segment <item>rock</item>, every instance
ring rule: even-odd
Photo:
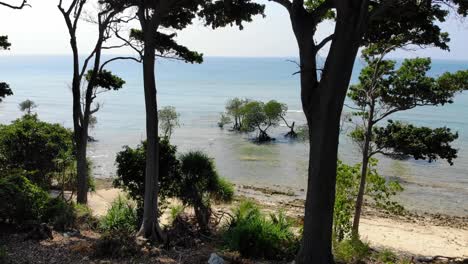
[[[209,261],[208,259],[208,264],[224,264],[224,259],[216,254],[217,253],[212,253],[210,256]]]

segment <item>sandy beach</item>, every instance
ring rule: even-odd
[[[361,238],[369,243],[373,248],[387,248],[404,254],[428,257],[440,256],[468,258],[468,225],[464,224],[452,224],[446,225],[443,220],[436,221],[427,217],[400,217],[381,214],[374,212],[365,212],[362,218],[360,229]],[[89,205],[96,216],[100,216],[105,215],[111,203],[119,194],[123,194],[122,190],[113,188],[100,189],[90,195],[88,199]],[[289,198],[284,195],[264,195],[263,197],[255,196],[260,203],[265,204],[266,208],[270,207],[277,208],[276,205],[265,203],[266,199],[272,203]],[[290,214],[300,214],[301,206],[291,206],[291,204],[279,202],[286,211]],[[237,190],[243,196],[251,196],[241,192],[243,190]],[[274,199],[269,199],[275,196]]]

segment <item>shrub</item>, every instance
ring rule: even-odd
[[[7,263],[7,261],[8,255],[6,246],[1,245],[0,248],[0,263]]]
[[[239,251],[242,256],[249,257],[254,257],[272,259],[285,259],[289,260],[293,258],[299,247],[299,240],[296,238],[291,229],[291,224],[281,212],[277,215],[270,215],[270,217],[265,216],[253,202],[244,201],[234,211],[234,218],[229,225],[227,230],[224,235],[226,244],[229,249]]]
[[[55,230],[60,231],[64,231],[75,226],[77,215],[76,210],[73,204],[69,204],[61,198],[54,198],[49,200],[45,206],[43,214],[41,218],[43,223],[44,222],[51,224]]]
[[[131,233],[135,231],[137,226],[137,214],[135,209],[133,205],[126,199],[119,195],[116,200],[114,200],[106,215],[102,218],[100,226],[104,231],[115,231],[122,232]]]
[[[170,222],[173,223],[177,217],[183,213],[185,208],[183,205],[175,205],[170,208]]]
[[[351,219],[354,215],[355,209],[355,204],[359,187],[361,168],[361,164],[350,166],[338,161],[336,187],[333,230],[336,241],[340,241],[351,236]],[[377,163],[377,159],[371,159],[369,165],[365,194],[375,206],[389,212],[398,214],[404,211],[403,207],[392,199],[397,193],[403,190],[402,186],[398,182],[385,179],[383,176],[379,175],[376,169]]]
[[[32,183],[25,177],[21,175],[21,172],[11,172],[3,176],[0,176],[0,221],[22,225],[25,221],[37,221],[41,219],[44,210],[50,198],[48,194],[40,188]]]
[[[0,170],[22,169],[28,171],[28,178],[34,183],[44,188],[48,188],[51,180],[51,173],[58,171],[55,161],[57,159],[63,159],[73,154],[72,132],[59,124],[52,124],[40,121],[35,113],[33,115],[26,115],[21,118],[14,121],[9,125],[0,125]]]
[[[352,238],[340,241],[334,244],[334,254],[337,261],[344,263],[359,263],[370,254],[370,250],[369,245],[363,242],[357,237],[352,237]]]
[[[225,201],[231,200],[233,196],[233,186],[225,180],[221,180],[215,168],[213,160],[204,153],[199,151],[193,151],[182,155],[180,158],[181,162],[181,176],[180,181],[176,182],[176,186],[178,189],[178,198],[180,198],[185,205],[193,206],[197,221],[202,231],[207,231],[209,220],[211,216],[210,199],[219,199]]]
[[[121,152],[117,153],[116,161],[117,165],[117,175],[113,182],[115,187],[124,189],[129,195],[132,200],[136,201],[137,205],[138,216],[141,218],[143,213],[143,206],[145,186],[146,147],[146,142],[143,142],[135,148],[131,148],[126,145]],[[165,200],[166,197],[172,197],[176,196],[176,193],[174,185],[174,180],[180,177],[179,169],[180,169],[179,161],[176,156],[176,147],[170,144],[167,139],[161,139],[159,145],[160,160],[159,175],[159,200]]]
[[[88,206],[80,204],[74,204],[74,206],[76,214],[76,225],[81,228],[96,229],[99,225],[99,220],[95,217],[93,216],[92,211]]]
[[[385,249],[379,252],[378,253],[376,257],[378,261],[384,264],[392,264],[397,262],[397,256],[391,251],[387,249]]]

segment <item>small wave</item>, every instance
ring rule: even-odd
[[[302,110],[287,110],[287,112],[292,113],[301,113],[304,111]]]

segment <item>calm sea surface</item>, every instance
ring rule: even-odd
[[[295,120],[297,124],[304,124],[304,120],[299,97],[299,75],[291,75],[297,71],[296,65],[285,58],[206,58],[204,64],[196,65],[165,61],[157,63],[158,102],[160,106],[174,105],[181,116],[181,127],[176,129],[173,139],[180,152],[198,149],[206,150],[215,160],[220,174],[239,184],[253,184],[269,187],[281,186],[295,190],[303,197],[307,171],[308,146],[301,142],[290,142],[281,137],[288,129],[283,126],[274,129],[271,133],[279,139],[273,144],[258,145],[251,143],[248,135],[239,135],[218,128],[216,122],[228,99],[234,97],[245,97],[263,101],[275,99],[289,105],[288,119]],[[423,107],[395,115],[392,119],[398,119],[432,127],[448,126],[459,133],[459,138],[453,145],[460,150],[454,166],[450,166],[444,161],[429,163],[422,161],[396,161],[380,157],[379,170],[384,176],[397,178],[406,189],[398,198],[410,209],[461,215],[468,215],[468,93],[457,95],[454,104],[441,107]],[[72,127],[71,116],[71,93],[69,87],[71,80],[71,67],[70,58],[65,56],[2,56],[0,60],[0,80],[8,82],[14,91],[14,96],[8,97],[0,106],[0,123],[7,123],[21,116],[18,105],[22,100],[31,99],[38,104],[37,112],[42,120],[60,123],[67,127]],[[127,81],[122,91],[104,93],[97,99],[103,106],[97,114],[98,124],[90,134],[99,141],[90,145],[89,154],[94,162],[94,173],[96,177],[112,177],[115,173],[115,154],[125,145],[134,146],[145,138],[144,124],[145,120],[141,65],[131,62],[118,62],[109,67]],[[444,72],[468,68],[468,61],[447,61],[435,60],[430,74],[436,76]],[[344,134],[340,144],[340,158],[349,163],[359,162],[359,152]],[[357,60],[353,77],[354,83],[363,63]]]

